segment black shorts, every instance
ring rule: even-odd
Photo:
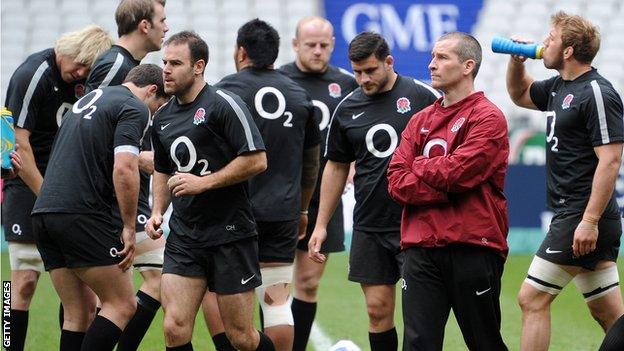
[[[356,230],[354,229],[350,251],[349,262],[349,270],[348,279],[351,281],[366,284],[385,285],[396,284],[402,274],[403,254],[400,249],[400,232],[381,233]]]
[[[257,222],[258,236],[259,258],[260,262],[272,262],[293,263],[294,261],[296,247],[298,239],[299,219],[295,220],[274,222]]]
[[[205,278],[209,290],[221,295],[235,294],[251,290],[261,285],[262,281],[259,267],[257,238],[255,236],[220,245],[207,247],[184,247],[170,239],[166,242],[162,274],[175,274],[180,276]]]
[[[33,215],[33,225],[37,247],[41,255],[46,271],[58,268],[74,268],[115,265],[123,259],[115,254],[124,249],[120,237],[120,233],[113,223],[111,218],[99,215],[84,214],[47,213]]]
[[[582,267],[586,269],[593,270],[599,261],[617,261],[620,243],[620,238],[622,233],[621,218],[617,217],[605,217],[601,218],[598,224],[599,233],[596,250],[586,255],[575,257],[573,253],[572,247],[575,229],[582,219],[582,212],[564,212],[555,214],[551,222],[548,232],[536,254],[539,257],[550,262],[561,265],[568,265]]]
[[[344,227],[342,207],[342,203],[340,201],[337,207],[327,226],[327,238],[323,243],[320,251],[323,253],[340,252],[345,251],[344,240],[345,233],[344,232]],[[308,221],[306,232],[306,236],[297,242],[297,249],[307,251],[308,249],[308,243],[315,226],[318,213],[318,204],[311,203],[309,208]]]
[[[34,237],[32,225],[31,214],[36,198],[35,194],[24,184],[16,183],[18,184],[7,184],[3,190],[2,215],[2,224],[5,235],[7,241],[24,242],[34,243]]]

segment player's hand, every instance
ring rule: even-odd
[[[319,229],[315,228],[308,243],[308,254],[309,258],[318,263],[322,263],[326,260],[326,256],[320,252],[321,247],[327,236],[327,232],[326,229]]]
[[[135,233],[135,229],[123,228],[122,235],[122,241],[124,245],[124,249],[118,252],[117,255],[125,258],[117,265],[124,271],[127,271],[132,265],[134,260],[135,254],[135,240],[136,242]]]
[[[160,238],[163,234],[163,230],[161,227],[163,220],[163,219],[162,215],[152,215],[148,220],[145,226],[145,229],[148,235],[151,239],[156,240]]]
[[[534,42],[533,40],[527,39],[517,35],[513,35],[510,39],[518,43],[530,44]],[[521,63],[525,62],[528,58],[523,56],[517,55],[511,55],[512,60],[516,62]]]
[[[9,179],[13,179],[18,176],[18,175],[22,168],[22,160],[19,154],[15,151],[12,151],[9,156],[11,163],[12,167],[9,169],[8,178]],[[17,151],[17,146],[16,149]]]
[[[583,219],[578,225],[574,233],[573,246],[572,245],[573,252],[575,257],[583,256],[592,252],[596,249],[596,245],[598,237],[598,224],[596,220],[596,222],[590,221]]]
[[[300,215],[299,230],[298,236],[298,240],[301,240],[305,238],[307,229],[308,221],[308,214],[306,210],[306,214],[302,212]]]
[[[204,186],[204,177],[200,177],[189,173],[182,173],[176,172],[168,181],[168,186],[171,191],[173,196],[192,195],[200,194],[206,190]]]

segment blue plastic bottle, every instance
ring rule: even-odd
[[[0,129],[1,139],[0,143],[1,165],[2,171],[9,170],[12,166],[10,159],[10,154],[15,148],[15,140],[13,120],[12,113],[5,107],[3,107],[1,116],[0,121]]]
[[[524,56],[525,57],[535,59],[541,59],[544,49],[544,45],[534,44],[527,44],[515,42],[510,39],[500,37],[496,37],[492,39],[491,47],[492,51],[496,53],[500,53]]]

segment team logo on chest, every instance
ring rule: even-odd
[[[572,102],[574,97],[573,94],[567,94],[564,99],[561,106],[562,106],[562,109],[566,109],[570,107],[571,103]]]
[[[80,98],[84,96],[86,90],[84,85],[82,84],[76,84],[74,87],[74,89],[75,97],[79,99]],[[55,87],[55,91],[59,89]]]
[[[409,112],[411,109],[411,104],[409,100],[405,97],[401,97],[396,101],[397,111],[398,112],[403,114]]]
[[[195,113],[194,117],[193,122],[195,125],[199,125],[199,124],[204,122],[205,120],[205,115],[206,113],[204,108],[199,108]]]
[[[341,96],[341,88],[339,84],[335,83],[332,83],[328,85],[328,87],[329,95],[334,98],[337,98]]]
[[[466,119],[465,117],[461,117],[454,123],[451,129],[451,132],[456,133],[463,124],[464,123]]]

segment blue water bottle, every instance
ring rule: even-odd
[[[0,131],[1,137],[0,144],[1,164],[2,172],[9,171],[12,167],[10,159],[10,153],[14,151],[15,147],[15,140],[13,120],[12,113],[5,107],[3,107],[0,120]]]
[[[544,45],[535,44],[531,44],[519,43],[507,38],[496,37],[492,39],[491,48],[493,52],[523,56],[528,58],[537,59],[541,59],[544,49]]]

